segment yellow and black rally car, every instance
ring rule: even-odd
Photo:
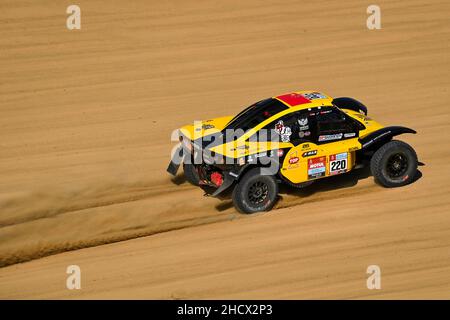
[[[285,183],[291,186],[301,188],[306,187],[318,179],[345,173],[369,164],[372,174],[378,183],[386,187],[397,187],[410,183],[415,177],[418,164],[417,156],[413,148],[404,142],[393,140],[393,137],[405,133],[416,133],[413,129],[399,126],[391,126],[385,127],[367,116],[367,108],[360,102],[352,98],[332,98],[322,93],[313,91],[302,91],[282,95],[260,101],[250,106],[234,117],[223,117],[197,122],[178,129],[180,143],[175,150],[167,171],[173,175],[177,173],[179,166],[183,164],[184,174],[188,181],[203,188],[207,195],[217,196],[232,188],[232,197],[235,207],[244,214],[270,210],[273,206],[277,198],[279,183]]]

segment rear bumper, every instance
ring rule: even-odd
[[[232,175],[231,176],[229,171],[223,170],[218,169],[217,171],[221,173],[223,178],[221,185],[219,187],[210,180],[210,173],[208,173],[206,165],[201,164],[199,165],[195,165],[199,178],[199,184],[204,189],[207,195],[215,197],[219,195],[226,190],[232,185],[236,178]],[[171,160],[167,168],[168,173],[174,176],[176,175],[183,160],[183,155],[184,151],[182,145],[176,149],[173,155]]]

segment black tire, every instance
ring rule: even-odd
[[[376,151],[372,157],[370,167],[372,174],[377,182],[383,186],[390,188],[403,186],[412,182],[416,175],[417,171],[418,162],[416,153],[412,147],[406,143],[394,140],[385,144]]]
[[[235,208],[242,213],[250,214],[258,212],[271,210],[275,204],[278,193],[278,183],[273,175],[265,175],[261,174],[261,168],[254,168],[247,172],[235,186],[233,192],[232,197]]]
[[[193,164],[188,164],[184,163],[183,166],[184,174],[187,181],[193,185],[198,186],[199,184],[199,177],[197,172]]]

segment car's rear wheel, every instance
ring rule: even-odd
[[[406,143],[394,140],[385,144],[376,151],[372,157],[370,166],[372,174],[378,183],[385,187],[397,187],[405,185],[413,181],[417,171],[418,162],[416,153],[412,147]]]
[[[248,214],[264,211],[269,211],[274,206],[278,193],[278,183],[273,175],[262,175],[260,168],[256,168],[247,172],[236,185],[233,191],[232,197],[234,205],[238,211]]]
[[[199,184],[199,177],[198,173],[195,168],[193,164],[191,164],[183,163],[183,168],[185,177],[187,181],[193,185],[198,186]]]

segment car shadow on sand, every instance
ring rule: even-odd
[[[284,184],[280,184],[279,194],[296,195],[303,197],[307,197],[319,192],[323,192],[340,189],[352,187],[354,186],[361,180],[369,178],[371,176],[370,169],[366,167],[344,174],[328,177],[324,179],[320,179],[316,180],[313,184],[304,188],[297,188]]]
[[[305,198],[305,197],[309,197],[315,194],[328,191],[349,188],[357,185],[359,181],[372,177],[369,166],[366,166],[360,169],[357,169],[345,174],[328,177],[324,179],[320,179],[316,181],[311,185],[301,189],[293,187],[283,183],[280,184],[277,202],[285,195],[292,195]],[[233,207],[232,198],[232,188],[230,188],[218,197],[222,200],[222,201],[214,207],[220,213]],[[187,182],[182,174],[170,179],[174,184],[179,185]],[[418,169],[414,179],[409,183],[411,184],[422,178],[422,172]],[[419,161],[419,166],[424,166],[425,164]]]
[[[360,169],[357,169],[345,174],[328,177],[324,179],[320,179],[316,181],[311,185],[301,189],[289,186],[285,184],[280,184],[279,195],[279,200],[282,195],[293,195],[301,197],[308,197],[318,193],[334,190],[349,188],[357,185],[360,180],[363,180],[368,178],[372,178],[372,175],[369,166],[367,166]],[[417,170],[416,175],[409,184],[414,183],[422,177],[422,172],[419,170]],[[419,166],[425,165],[423,163],[419,163]]]
[[[349,188],[357,185],[359,181],[373,177],[368,166],[366,167],[349,172],[349,173],[317,180],[311,185],[301,189],[290,186],[286,184],[280,184],[279,193],[277,201],[278,203],[283,197],[283,195],[291,195],[305,198],[310,197],[318,193],[334,190]],[[216,206],[216,210],[220,212],[224,211],[233,207],[233,204],[231,200],[231,190],[221,197],[223,201]],[[422,172],[418,169],[414,178],[410,183],[410,184],[414,183],[422,177]],[[421,166],[425,164],[421,163],[418,165]]]

